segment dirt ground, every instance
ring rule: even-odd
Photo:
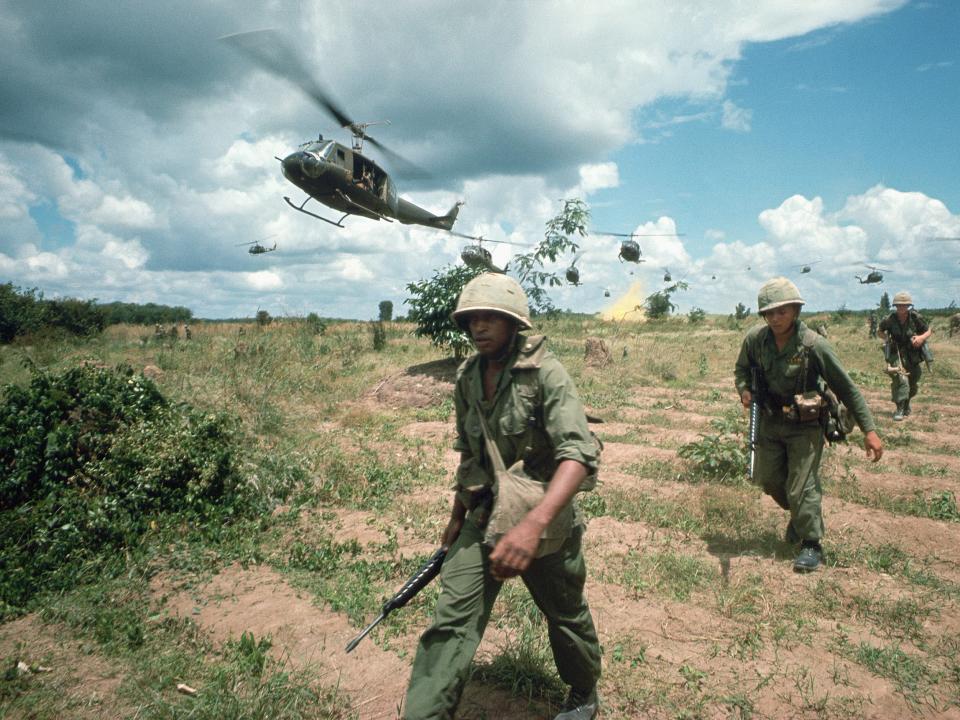
[[[867,561],[829,563],[811,576],[791,572],[792,550],[778,539],[787,518],[769,499],[742,489],[744,511],[768,531],[761,537],[714,537],[636,517],[603,515],[591,519],[585,541],[588,570],[587,594],[604,650],[604,674],[600,688],[607,718],[849,718],[896,719],[928,717],[960,719],[957,697],[946,697],[937,687],[958,687],[960,523],[911,515],[826,494],[827,552],[853,558],[860,549],[895,545],[911,565],[934,579],[929,586]],[[270,567],[230,565],[203,584],[183,591],[163,574],[153,580],[154,601],[168,614],[191,619],[216,645],[247,632],[273,640],[272,652],[294,667],[314,666],[347,697],[356,716],[365,720],[398,718],[421,626],[383,646],[371,635],[348,656],[344,649],[359,627],[290,584],[286,575]],[[645,497],[690,508],[711,508],[731,490],[677,479],[684,467],[676,449],[711,431],[710,422],[734,404],[729,387],[709,384],[681,389],[634,387],[621,419],[595,427],[606,441],[599,494],[609,503],[619,496]],[[884,438],[910,432],[911,443],[889,445],[879,468],[870,467],[857,445],[827,449],[823,467],[841,482],[855,480],[863,497],[907,498],[945,491],[960,495],[960,379],[935,378],[941,400],[934,409],[919,397],[912,418],[894,426],[885,388],[865,392]],[[84,657],[51,627],[27,617],[3,627],[0,652],[9,656],[19,637],[30,638],[30,653],[48,663],[76,667],[83,677],[69,686],[94,708],[75,717],[123,717],[127,710],[116,702],[117,670],[104,660]],[[430,408],[449,399],[455,365],[442,360],[381,378],[357,402],[375,407]],[[486,684],[470,682],[457,718],[520,720],[552,718],[557,709],[540,700],[528,701]],[[683,558],[701,568],[708,579],[682,597],[639,582],[624,584],[623,568],[643,558]],[[868,646],[902,649],[894,658],[926,656],[935,669],[917,693],[906,692],[897,666],[879,672],[854,658],[856,648]],[[341,541],[354,540],[364,548],[384,544],[386,536],[369,511],[339,510],[303,519],[303,528],[323,521]],[[453,419],[406,423],[399,435],[450,447]],[[397,556],[410,557],[430,552],[432,545],[403,530],[397,531]],[[450,495],[446,477],[433,487],[417,489],[401,501],[428,505]],[[909,633],[883,613],[900,608],[927,608]],[[495,657],[503,638],[492,626],[477,657]],[[676,472],[651,475],[636,469],[652,462]],[[446,471],[453,472],[457,456],[451,451],[442,455]],[[705,399],[714,387],[723,393],[721,402]]]

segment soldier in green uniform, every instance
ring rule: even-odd
[[[478,351],[459,367],[455,388],[456,448],[461,454],[451,515],[441,541],[449,550],[441,572],[442,586],[432,626],[421,636],[408,687],[403,718],[407,720],[452,719],[501,584],[519,576],[548,622],[548,636],[560,676],[571,688],[558,720],[588,720],[596,716],[599,704],[595,687],[600,675],[600,649],[592,618],[583,593],[586,571],[581,545],[584,526],[572,498],[579,491],[594,486],[598,460],[598,447],[587,425],[584,410],[569,375],[539,336],[526,337],[518,332],[530,328],[527,298],[517,282],[503,274],[485,273],[470,281],[464,288],[452,317],[469,333]],[[534,501],[518,504],[514,481],[534,487]]]
[[[892,401],[897,405],[893,415],[894,421],[900,421],[911,414],[910,400],[917,394],[919,381],[922,374],[922,346],[933,332],[927,322],[912,308],[913,302],[909,292],[901,291],[894,296],[893,303],[896,310],[881,322],[878,331],[879,338],[885,341],[889,338],[891,345],[887,361],[892,381],[891,388]]]
[[[818,408],[823,391],[828,386],[849,409],[865,436],[864,445],[867,455],[877,462],[882,455],[882,444],[864,399],[843,368],[829,343],[799,320],[800,309],[804,302],[797,287],[785,277],[771,279],[759,289],[758,311],[767,323],[750,329],[743,340],[735,368],[736,387],[744,406],[749,408],[752,398],[750,387],[752,367],[760,368],[763,378],[761,419],[757,437],[754,479],[781,507],[791,512],[785,539],[792,543],[801,542],[801,549],[793,564],[796,572],[808,572],[817,568],[822,560],[821,540],[823,536],[822,495],[818,470],[825,438]],[[799,412],[795,396],[805,394],[805,412]]]

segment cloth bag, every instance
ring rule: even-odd
[[[493,488],[494,504],[486,527],[484,543],[492,548],[504,534],[515,526],[543,499],[550,485],[531,478],[523,469],[523,460],[519,461],[507,468],[493,439],[484,415],[478,406],[478,412],[483,433],[486,451],[494,466],[494,479]],[[539,558],[557,552],[572,532],[574,520],[574,508],[572,499],[543,530],[535,556]]]

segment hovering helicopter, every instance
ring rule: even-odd
[[[610,298],[611,294],[609,289],[605,289],[604,292],[604,297]]]
[[[642,253],[639,244],[632,238],[639,237],[679,237],[684,234],[670,233],[620,233],[595,231],[591,234],[628,238],[622,241],[618,256],[621,262],[625,261],[637,263],[646,262],[641,257]]]
[[[572,261],[570,267],[566,270],[565,277],[569,283],[575,286],[580,286],[580,275],[579,270],[576,266],[576,263],[584,253],[581,252],[576,255]]]
[[[272,247],[268,248],[262,245],[260,241],[253,241],[251,242],[237,244],[237,246],[249,246],[248,253],[252,255],[257,255],[271,252],[276,250],[276,243],[275,241]]]
[[[664,268],[665,274],[664,272],[663,280],[666,284],[672,281],[672,277],[670,272],[668,268]]]
[[[812,262],[796,266],[794,266],[800,268],[801,274],[805,274],[810,273],[812,269],[812,265],[819,263],[822,260],[817,260]]]
[[[883,273],[892,271],[865,264],[863,264],[871,270],[864,279],[857,275],[854,277],[862,284],[882,283],[883,279]]]
[[[379,150],[401,174],[411,177],[426,177],[425,172],[372,137],[365,131],[372,125],[389,124],[389,121],[355,122],[320,86],[311,76],[299,54],[275,30],[261,30],[224,36],[220,39],[261,67],[274,75],[288,80],[297,86],[342,127],[350,130],[353,140],[351,148],[319,135],[317,140],[304,143],[280,160],[283,176],[306,193],[307,197],[298,205],[285,195],[284,200],[295,210],[341,228],[343,220],[352,215],[390,222],[396,220],[403,224],[416,224],[448,231],[452,229],[462,203],[458,202],[444,215],[438,216],[400,197],[394,180],[381,166],[362,153],[365,141]],[[336,222],[304,208],[311,198],[343,214]]]
[[[460,256],[465,265],[472,268],[483,268],[489,271],[502,274],[506,272],[507,266],[502,269],[493,264],[492,253],[481,245],[485,242],[515,245],[520,245],[509,241],[486,239],[481,236],[476,237],[454,232],[452,234],[472,240],[476,240],[476,243],[464,247]]]

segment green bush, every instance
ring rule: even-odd
[[[217,516],[223,521],[253,509],[254,497],[238,472],[239,443],[234,423],[223,416],[203,413],[186,405],[171,405],[151,381],[124,367],[108,370],[83,365],[56,375],[36,371],[28,387],[6,386],[0,406],[0,616],[25,610],[36,593],[67,589],[117,556],[117,551],[135,544],[152,522],[168,513],[201,520]]]

